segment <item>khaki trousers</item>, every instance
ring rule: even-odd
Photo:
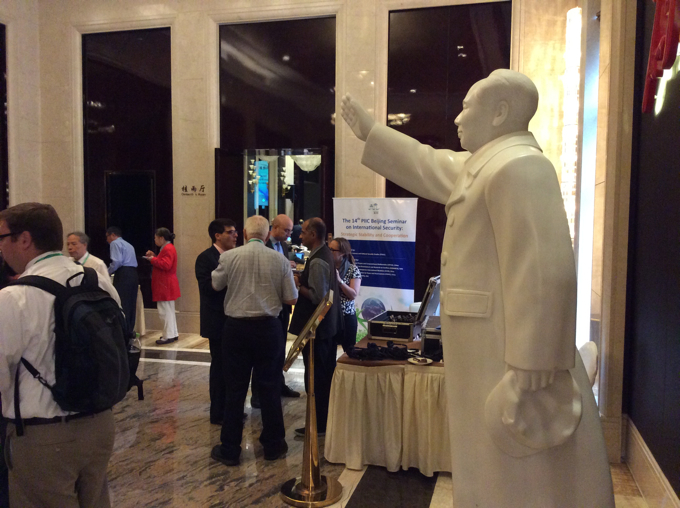
[[[9,472],[10,506],[25,508],[91,508],[110,507],[106,471],[112,452],[115,434],[113,413],[110,409],[96,415],[77,419],[64,423],[25,426],[23,436],[17,437],[14,424],[8,423],[5,457]]]

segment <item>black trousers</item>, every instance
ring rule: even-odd
[[[224,418],[221,434],[222,451],[228,458],[236,458],[240,455],[243,426],[243,410],[252,369],[256,373],[260,391],[261,412],[263,428],[259,439],[265,450],[279,450],[285,439],[285,432],[282,408],[280,398],[281,389],[280,380],[284,359],[283,353],[285,340],[282,334],[281,324],[276,317],[262,320],[252,320],[227,318],[223,331],[223,362],[226,390]]]
[[[226,385],[224,375],[222,345],[223,339],[221,335],[222,329],[215,335],[208,337],[211,357],[211,361],[209,373],[210,415],[210,421],[213,423],[218,423],[223,421],[225,407],[226,389]]]
[[[280,321],[282,327],[284,340],[283,344],[284,356],[284,362],[285,360],[285,346],[291,311],[291,306],[284,305],[277,319]],[[251,395],[255,400],[259,400],[259,388],[255,372],[253,371],[251,391]],[[283,370],[281,370],[281,388],[283,389],[286,385]]]
[[[344,330],[339,330],[334,339],[337,345],[341,345],[345,353],[352,347],[356,346],[356,340],[358,325],[356,314],[352,313],[353,314],[343,314]]]
[[[331,385],[337,358],[337,347],[334,340],[330,337],[326,338],[316,336],[314,347],[314,380],[317,424],[317,428],[318,432],[325,432],[327,423]],[[303,359],[305,367],[305,389],[308,390],[309,354],[309,343],[303,350]]]
[[[116,289],[120,298],[122,307],[126,320],[127,333],[128,337],[133,337],[136,317],[136,305],[139,282],[137,268],[135,267],[122,266],[117,269],[115,273],[113,285]]]

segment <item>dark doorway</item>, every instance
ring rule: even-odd
[[[116,225],[124,231],[126,240],[133,245],[138,246],[145,250],[153,249],[153,241],[155,230],[153,225],[156,224],[155,209],[155,177],[152,171],[138,173],[132,172],[106,172],[106,224]],[[134,202],[134,214],[130,213],[128,207]]]
[[[320,215],[332,229],[332,202],[334,191],[335,119],[335,73],[336,25],[334,17],[320,18],[228,25],[220,26],[220,148],[216,160],[216,216],[222,216],[226,213],[238,214],[230,217],[238,223],[243,220],[244,211],[253,207],[251,202],[259,191],[247,192],[244,180],[251,164],[262,162],[287,167],[283,158],[296,153],[323,153],[325,162],[314,170],[302,175],[296,165],[294,180],[276,189],[278,197],[269,203],[277,206],[277,213],[288,213],[294,221],[309,218],[306,214]],[[250,155],[266,153],[266,161]],[[269,178],[270,185],[275,172]]]
[[[434,148],[461,149],[454,120],[462,109],[462,101],[471,85],[488,76],[495,68],[509,68],[511,29],[511,1],[491,3],[394,11],[390,12],[387,107],[388,115],[386,124]],[[440,256],[446,222],[445,206],[419,197],[418,202],[415,285],[414,292],[415,302],[422,299],[430,277],[440,275]],[[414,195],[388,180],[386,186],[386,197],[413,197]]]
[[[7,109],[7,74],[6,29],[5,25],[0,24],[0,99],[2,110],[0,113],[0,210],[3,210],[9,206],[9,181],[8,160]]]
[[[121,226],[124,238],[134,246],[138,257],[140,283],[146,307],[153,307],[150,288],[151,269],[149,263],[140,258],[153,244],[154,231],[159,227],[173,228],[173,194],[171,116],[171,61],[170,28],[162,28],[83,35],[84,144],[85,174],[85,230],[91,238],[90,251],[108,261],[109,251],[105,238],[106,227]]]

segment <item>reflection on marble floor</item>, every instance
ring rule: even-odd
[[[162,336],[161,331],[150,331],[141,337],[142,347],[148,348],[181,349],[203,349],[208,350],[209,346],[208,339],[204,338],[197,334],[189,333],[180,333],[177,341],[166,345],[159,346],[154,342]]]
[[[138,401],[132,391],[115,409],[117,432],[114,451],[109,470],[109,478],[113,507],[147,506],[231,506],[235,507],[258,506],[276,507],[285,506],[279,499],[278,492],[282,482],[300,474],[303,440],[294,438],[293,429],[304,425],[305,399],[282,399],[287,432],[286,438],[290,448],[286,458],[272,462],[264,462],[262,449],[257,439],[261,430],[260,411],[249,408],[249,397],[245,411],[248,415],[245,425],[243,449],[240,467],[228,468],[210,458],[211,447],[219,442],[220,427],[209,424],[208,366],[142,362],[137,373],[145,382],[145,401]],[[323,462],[323,473],[338,478],[344,469],[342,465],[328,465]],[[287,381],[294,389],[303,390],[302,378]]]
[[[286,458],[265,463],[262,449],[257,439],[261,430],[260,411],[249,407],[250,397],[246,399],[243,449],[240,467],[227,467],[209,458],[212,446],[219,443],[220,427],[209,424],[208,366],[207,341],[194,334],[180,334],[180,340],[159,350],[154,341],[161,334],[152,332],[143,337],[143,345],[150,348],[143,353],[153,356],[140,362],[138,374],[145,382],[145,401],[138,401],[134,389],[115,409],[117,430],[115,446],[109,469],[109,480],[113,507],[161,506],[178,507],[286,507],[279,497],[280,484],[301,473],[303,440],[294,437],[294,428],[304,426],[306,398],[282,399],[289,451]],[[339,479],[346,489],[343,500],[334,506],[367,508],[432,507],[452,508],[450,474],[440,474],[435,479],[422,477],[416,470],[390,474],[383,468],[370,467],[365,473],[345,470],[343,465],[329,464],[322,457],[322,473]],[[617,508],[642,508],[646,506],[626,465],[612,465]],[[380,490],[394,484],[395,480],[425,493],[416,507],[413,496],[396,497],[380,494]],[[302,360],[298,359],[286,376],[287,385],[304,393]],[[180,354],[194,355],[191,360],[180,360]],[[323,457],[323,439],[320,452]]]

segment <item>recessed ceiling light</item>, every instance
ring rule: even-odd
[[[416,89],[410,89],[410,93],[414,94],[418,91]]]
[[[282,57],[282,59],[284,62],[288,62],[290,60],[290,56],[288,54],[284,54]]]

